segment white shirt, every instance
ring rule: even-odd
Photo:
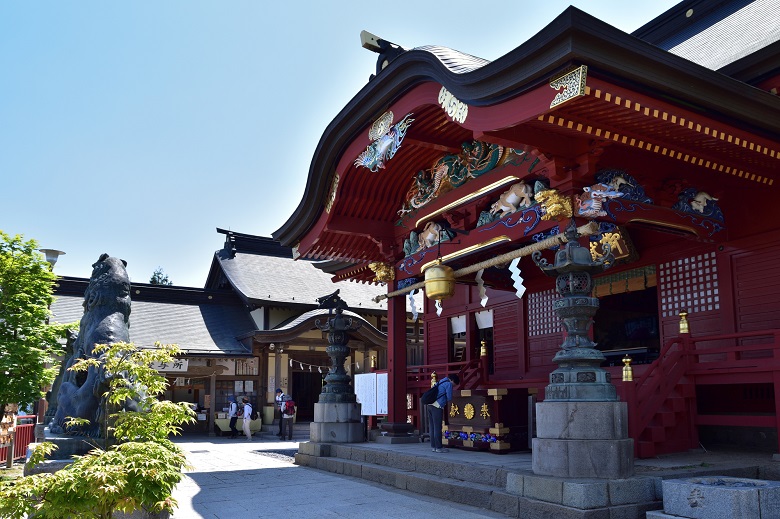
[[[245,402],[243,411],[244,409],[243,419],[247,420],[251,420],[251,417],[252,407],[250,403],[246,403]]]
[[[232,418],[237,416],[237,404],[234,402],[230,402],[229,411],[229,418]]]

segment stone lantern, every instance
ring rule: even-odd
[[[604,256],[593,262],[589,249],[581,246],[577,241],[577,232],[573,220],[565,232],[568,242],[556,253],[554,265],[550,265],[538,250],[532,256],[533,260],[547,276],[556,277],[556,290],[562,297],[554,302],[553,308],[560,318],[566,331],[566,338],[552,361],[560,366],[550,374],[550,383],[545,390],[545,401],[613,401],[617,399],[615,387],[611,384],[610,374],[599,367],[605,358],[588,336],[593,317],[599,308],[599,299],[590,295],[593,287],[591,274],[603,271],[611,266],[614,260],[608,244],[604,244]]]
[[[633,475],[633,441],[628,435],[628,415],[627,404],[618,400],[608,372],[599,366],[606,359],[587,335],[599,305],[598,298],[591,296],[592,286],[591,274],[602,271],[610,267],[615,259],[605,245],[604,256],[594,262],[587,248],[580,246],[574,220],[564,233],[569,241],[556,253],[554,264],[550,265],[538,251],[533,254],[533,260],[546,275],[556,278],[556,288],[561,297],[553,303],[553,309],[559,316],[566,332],[566,337],[553,360],[559,367],[550,374],[544,400],[536,405],[537,429],[532,451],[532,469],[535,474],[556,477],[622,479]]]
[[[357,330],[359,326],[353,325],[353,319],[342,314],[348,305],[338,296],[339,289],[335,293],[318,299],[319,308],[329,308],[329,318],[323,323],[317,320],[315,324],[322,331],[327,333],[328,345],[325,350],[332,362],[317,403],[314,404],[314,420],[310,425],[310,439],[315,442],[350,443],[363,441],[363,427],[361,421],[361,404],[357,402],[350,376],[345,370],[344,363],[350,351],[348,345],[349,333]]]

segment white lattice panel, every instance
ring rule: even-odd
[[[720,310],[717,266],[714,252],[710,252],[661,264],[658,269],[661,300],[661,311],[662,317],[670,317],[677,316],[680,311],[684,310],[690,313]]]
[[[546,334],[560,333],[561,329],[561,324],[559,318],[553,309],[553,301],[560,297],[554,289],[533,293],[528,296],[528,320],[529,336],[548,335]]]

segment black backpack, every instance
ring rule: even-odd
[[[436,400],[438,395],[438,390],[440,382],[437,382],[435,385],[423,393],[420,400],[423,405],[429,405],[433,404]]]
[[[248,404],[251,408],[250,415],[250,419],[253,420],[257,420],[259,415],[258,414],[258,410],[257,412],[256,407],[250,404]]]

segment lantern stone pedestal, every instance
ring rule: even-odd
[[[569,242],[556,253],[555,265],[549,265],[539,252],[534,253],[533,259],[543,272],[556,278],[556,289],[562,297],[554,302],[554,309],[561,319],[567,334],[561,348],[552,360],[560,366],[550,374],[550,383],[545,389],[545,400],[536,405],[537,421],[537,436],[532,443],[532,469],[534,474],[567,478],[590,478],[623,479],[633,476],[633,441],[628,434],[627,403],[617,401],[616,391],[610,380],[610,373],[600,367],[605,358],[588,336],[588,331],[599,305],[598,298],[590,297],[592,286],[591,273],[603,270],[611,265],[613,257],[606,246],[604,256],[598,261],[592,260],[589,250],[579,245],[573,220],[565,234]]]
[[[357,330],[351,318],[343,316],[343,311],[348,306],[340,298],[337,290],[334,294],[318,299],[320,308],[335,309],[335,315],[322,325],[318,319],[316,326],[321,330],[328,333],[328,345],[326,351],[332,362],[317,403],[314,404],[314,420],[310,425],[310,439],[314,442],[339,443],[364,442],[364,429],[361,419],[361,404],[357,403],[357,399],[350,378],[343,366],[350,350],[347,345],[349,338],[347,333]]]

